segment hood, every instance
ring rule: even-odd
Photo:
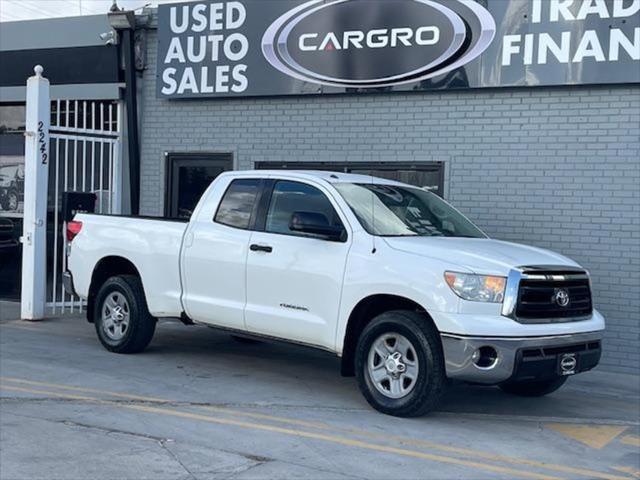
[[[548,266],[569,266],[580,267],[575,262],[562,255],[544,249],[508,242],[483,238],[431,237],[384,237],[386,242],[392,249],[442,261],[451,264],[453,269],[457,267],[469,270],[475,273],[506,276],[513,267],[541,265]]]

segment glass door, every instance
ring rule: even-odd
[[[233,156],[229,153],[173,153],[168,155],[167,175],[168,173],[165,210],[166,217],[180,219],[189,219],[200,198],[214,179],[223,172],[233,169]]]

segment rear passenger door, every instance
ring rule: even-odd
[[[336,327],[346,259],[351,242],[350,229],[328,193],[318,186],[298,181],[276,180],[271,189],[270,201],[263,203],[255,231],[251,237],[247,263],[247,302],[245,314],[247,329],[252,332],[330,348],[334,348]],[[347,234],[339,241],[332,241],[321,237],[292,231],[289,227],[293,212],[310,212],[324,215],[333,226],[344,226]]]
[[[230,328],[244,329],[244,308],[246,301],[246,264],[249,240],[255,217],[263,180],[249,178],[233,180],[225,186],[220,186],[224,193],[212,191],[203,202],[203,210],[196,213],[192,218],[189,230],[185,237],[182,263],[183,275],[183,301],[186,311],[190,318],[197,321]]]

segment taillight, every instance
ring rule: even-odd
[[[66,236],[68,241],[71,242],[80,232],[82,228],[82,222],[78,221],[71,221],[67,223]]]

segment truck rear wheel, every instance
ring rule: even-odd
[[[151,340],[155,331],[156,319],[152,317],[148,310],[141,281],[138,277],[131,275],[123,275],[109,278],[101,287],[96,295],[94,313],[94,323],[99,340],[106,349],[112,352],[125,354],[141,352],[147,347]]]
[[[421,314],[409,311],[391,311],[379,315],[366,326],[359,339],[356,349],[356,374],[360,390],[370,405],[382,413],[402,417],[414,417],[423,415],[436,408],[445,389],[446,378],[443,353],[438,332],[431,322]]]
[[[499,385],[500,388],[507,393],[525,397],[540,397],[554,392],[564,385],[568,377],[564,376],[565,377],[559,377],[548,380],[523,382],[509,382]]]

